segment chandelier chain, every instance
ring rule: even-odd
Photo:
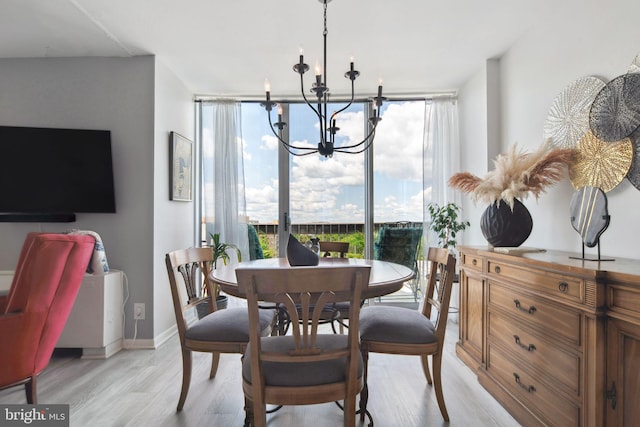
[[[327,28],[327,3],[325,0],[324,5],[324,29],[323,34],[325,37],[328,33]]]

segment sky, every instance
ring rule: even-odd
[[[388,102],[383,105],[382,120],[378,126],[373,146],[374,160],[374,222],[422,221],[423,205],[430,201],[430,186],[423,192],[423,143],[425,108],[429,108],[423,101]],[[348,154],[335,152],[331,159],[317,154],[299,157],[289,155],[290,169],[290,215],[292,223],[364,223],[364,154]],[[242,103],[242,138],[237,142],[242,144],[247,212],[251,222],[274,223],[278,218],[278,173],[277,154],[279,143],[269,128],[266,110],[257,103]],[[290,104],[290,144],[298,146],[316,146],[319,139],[319,128],[316,116],[306,104]],[[353,105],[338,116],[337,125],[340,129],[336,136],[336,146],[362,141],[364,125],[363,104]],[[203,141],[207,138],[207,123],[203,120]],[[212,191],[212,185],[205,185],[205,191]],[[276,121],[275,110],[271,120]]]

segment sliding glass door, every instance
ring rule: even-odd
[[[381,223],[404,221],[422,223],[423,203],[429,202],[429,188],[423,189],[423,165],[424,110],[428,107],[427,101],[390,101],[385,103],[372,150],[359,154],[334,153],[331,159],[315,154],[300,157],[289,155],[271,132],[264,109],[259,103],[245,102],[241,104],[241,121],[247,220],[258,230],[265,256],[285,256],[286,238],[290,232],[304,240],[314,235],[327,240],[350,241],[350,257],[371,257],[374,234]],[[289,124],[283,136],[294,145],[317,146],[319,130],[315,113],[304,103],[288,103],[283,105],[284,120]],[[363,102],[354,104],[338,116],[337,146],[361,141],[365,131],[368,105]],[[204,186],[205,191],[217,191],[215,189]],[[207,174],[205,161],[202,174]],[[344,104],[336,104],[336,110]]]

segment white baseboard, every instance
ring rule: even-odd
[[[169,328],[161,333],[157,335],[152,339],[124,339],[124,348],[130,350],[142,350],[155,349],[171,338],[173,335],[177,333],[177,327],[178,326],[174,325]]]
[[[128,350],[147,350],[156,348],[154,339],[124,339],[124,348]]]
[[[110,357],[119,351],[123,348],[123,344],[122,340],[118,340],[104,347],[98,348],[82,348],[82,359],[106,359]]]
[[[156,348],[161,345],[168,340],[174,335],[178,332],[177,327],[175,324],[174,325],[158,335],[157,334],[154,338]]]

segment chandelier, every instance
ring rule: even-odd
[[[302,156],[317,153],[326,157],[332,157],[334,152],[355,154],[364,152],[370,147],[374,139],[377,125],[381,119],[380,112],[382,104],[385,99],[382,95],[382,81],[379,82],[377,96],[370,99],[372,107],[372,113],[368,120],[369,124],[367,135],[360,142],[348,145],[335,146],[335,135],[340,130],[336,125],[336,119],[338,115],[349,107],[354,101],[354,83],[360,72],[354,69],[353,58],[350,62],[350,69],[343,75],[351,81],[351,100],[342,108],[328,116],[328,106],[330,93],[326,78],[327,74],[327,4],[332,0],[317,0],[323,4],[324,12],[323,51],[323,70],[316,64],[315,75],[315,81],[310,88],[310,92],[314,93],[317,99],[317,106],[312,105],[305,94],[303,74],[309,70],[309,66],[304,61],[304,54],[300,51],[299,62],[293,66],[293,70],[300,75],[300,87],[302,96],[305,102],[315,113],[319,122],[320,140],[317,147],[311,147],[297,146],[290,144],[282,138],[282,131],[287,124],[282,120],[283,108],[278,106],[278,120],[272,124],[271,111],[278,103],[271,101],[269,81],[265,81],[266,101],[260,104],[265,108],[271,130],[289,153],[296,156]]]

